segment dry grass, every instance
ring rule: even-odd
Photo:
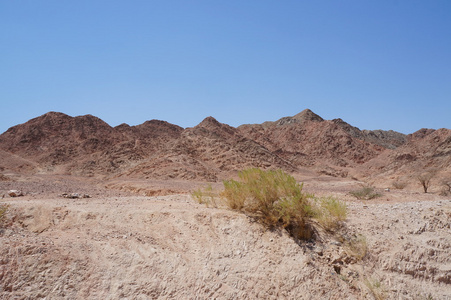
[[[0,227],[3,226],[6,221],[6,217],[9,209],[9,205],[7,204],[0,204]]]
[[[331,232],[335,230],[346,220],[347,216],[347,207],[345,203],[335,198],[331,197],[325,197],[321,198],[315,199],[314,212],[314,217],[323,228],[328,231]]]
[[[214,191],[211,185],[212,184],[208,184],[204,189],[199,188],[191,193],[191,196],[200,204],[205,204],[208,208],[209,206],[218,207],[219,201],[219,197],[218,193]]]
[[[367,241],[365,236],[361,235],[356,235],[352,237],[344,240],[343,243],[344,244],[344,248],[348,256],[353,257],[356,261],[360,261],[364,259],[367,255],[368,253],[368,246]]]
[[[407,185],[407,183],[405,181],[397,180],[392,183],[392,187],[396,189],[404,189]]]
[[[379,280],[375,279],[365,279],[363,282],[370,292],[371,295],[377,300],[382,300],[387,299],[387,293],[386,289],[382,283]]]
[[[349,191],[350,194],[360,200],[369,200],[382,196],[380,193],[375,192],[374,188],[370,186],[365,186],[361,188],[350,192]]]

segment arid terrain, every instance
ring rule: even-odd
[[[0,204],[9,206],[0,228],[0,299],[451,299],[451,197],[443,183],[451,178],[451,129],[423,129],[408,135],[390,131],[363,131],[340,120],[324,120],[308,109],[294,116],[261,124],[243,125],[235,128],[209,117],[194,127],[185,129],[163,121],[152,120],[137,126],[122,125],[112,127],[94,116],[71,117],[61,113],[52,112],[11,128],[0,136]],[[304,191],[320,196],[332,196],[347,203],[348,215],[339,235],[319,230],[315,240],[296,241],[283,229],[267,229],[245,214],[228,209],[218,201],[218,205],[199,204],[191,196],[192,191],[209,185],[221,192],[223,179],[236,178],[237,171],[249,167],[284,170],[304,184]],[[370,200],[359,200],[349,194],[363,186],[372,186],[381,196]],[[416,177],[431,173],[432,180],[427,194]],[[9,197],[8,190],[21,190],[25,196]],[[81,198],[62,197],[76,192]],[[360,239],[359,247],[347,241]]]

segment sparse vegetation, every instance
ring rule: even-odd
[[[380,281],[376,279],[365,279],[364,282],[365,285],[369,290],[374,299],[379,300],[383,300],[387,298],[387,293],[386,289]]]
[[[347,214],[347,207],[345,203],[336,199],[332,197],[325,197],[323,198],[315,199],[314,214],[315,217],[325,230],[329,231],[333,231],[339,227],[340,223],[346,220]]]
[[[317,199],[312,195],[302,191],[302,184],[297,183],[295,179],[290,175],[280,170],[275,171],[273,170],[265,171],[253,168],[242,171],[239,174],[240,181],[232,180],[228,180],[224,181],[224,191],[222,195],[227,206],[233,209],[242,211],[254,217],[262,223],[270,227],[280,226],[287,229],[294,238],[307,239],[311,238],[313,234],[310,221],[314,218],[328,230],[332,230],[336,227],[338,223],[346,218],[346,208],[344,204],[333,198],[325,198]]]
[[[397,180],[392,183],[392,187],[396,189],[404,189],[407,185],[407,183],[405,181]]]
[[[0,226],[4,226],[3,225],[6,219],[6,215],[9,209],[9,205],[7,204],[0,204]]]
[[[346,252],[349,256],[354,258],[355,260],[360,261],[364,259],[368,253],[368,246],[367,241],[365,236],[361,235],[355,235],[349,238],[344,238],[343,241],[344,248]]]
[[[436,172],[434,171],[430,171],[417,175],[417,179],[423,187],[424,193],[427,193],[429,188],[430,187],[432,178],[436,175]]]
[[[298,184],[294,178],[281,170],[274,171],[274,170],[265,171],[253,168],[239,172],[240,181],[230,180],[224,181],[224,191],[222,195],[225,199],[226,204],[233,209],[241,210],[254,217],[259,221],[270,227],[279,226],[286,228],[295,236],[299,238],[306,238],[306,218],[311,211],[308,200],[314,196],[302,192],[302,185]]]
[[[211,185],[212,184],[208,184],[204,189],[199,188],[191,193],[191,196],[200,204],[205,204],[208,208],[211,204],[214,208],[218,206],[218,195],[213,189]]]
[[[365,186],[359,189],[355,190],[354,190],[348,193],[360,200],[369,200],[382,196],[380,193],[375,192],[374,188],[370,186]]]

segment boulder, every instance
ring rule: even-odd
[[[17,197],[24,196],[24,193],[22,191],[18,190],[9,190],[8,193],[9,196],[12,197]]]

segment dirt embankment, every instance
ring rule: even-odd
[[[13,224],[0,232],[0,298],[5,299],[275,299],[373,299],[379,296],[389,299],[451,299],[451,238],[450,234],[451,204],[450,199],[433,195],[418,195],[394,191],[375,201],[358,201],[352,200],[338,187],[335,195],[347,200],[349,209],[348,232],[365,235],[369,253],[360,261],[342,242],[330,236],[323,236],[322,242],[296,243],[285,231],[267,230],[242,214],[222,208],[208,208],[193,201],[188,194],[151,197],[95,194],[91,199],[67,199],[49,195],[30,195],[19,198],[6,198],[1,202],[10,204],[10,215],[17,215]],[[313,182],[305,184],[307,189],[319,189],[322,185]],[[345,190],[346,182],[341,182],[336,185]]]

